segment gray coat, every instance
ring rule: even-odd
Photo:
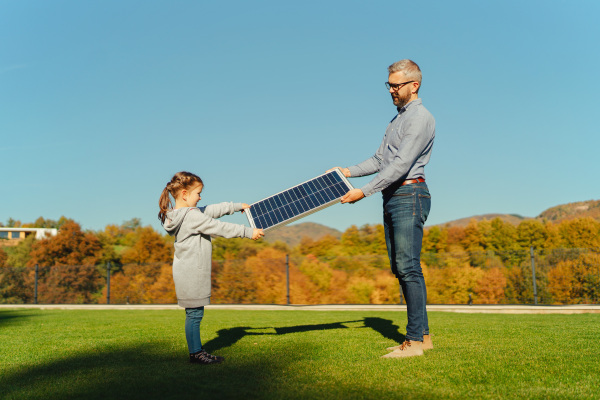
[[[193,207],[180,208],[168,211],[163,226],[170,235],[175,237],[175,251],[173,263],[173,277],[179,306],[186,308],[194,308],[204,306],[210,303],[211,289],[211,265],[212,251],[211,236],[230,238],[238,237],[251,238],[254,230],[247,226],[218,221],[214,219],[242,210],[242,203],[220,203],[199,208]]]

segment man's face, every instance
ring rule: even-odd
[[[412,86],[410,83],[405,84],[396,90],[395,90],[393,86],[394,84],[398,85],[408,81],[408,80],[403,72],[396,72],[389,74],[388,81],[392,87],[389,90],[392,97],[393,102],[396,107],[400,108],[406,105],[411,100],[412,92],[411,94]]]

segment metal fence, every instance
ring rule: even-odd
[[[600,304],[600,249],[529,249],[529,251],[491,252],[422,253],[422,262],[430,304]],[[389,264],[385,255],[321,257],[306,256],[295,257],[287,255],[280,258],[263,259],[254,256],[243,260],[214,260],[212,268],[212,303],[291,304],[397,304],[403,302],[398,283],[389,270]],[[0,303],[11,304],[171,304],[177,302],[171,275],[171,265],[166,263],[115,265],[88,265],[15,267],[7,266],[0,268]]]

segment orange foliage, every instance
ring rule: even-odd
[[[286,281],[285,258],[285,253],[271,248],[265,248],[257,253],[257,255],[249,258],[245,261],[246,267],[250,272],[255,286],[255,298],[258,303],[265,304],[285,304],[286,300]]]
[[[79,224],[69,220],[60,229],[56,236],[42,239],[32,245],[31,258],[28,263],[29,267],[39,264],[39,301],[43,303],[85,303],[94,302],[103,284],[101,275],[95,266],[99,259],[101,252],[100,242],[94,234],[82,232]],[[33,281],[34,270],[31,267],[28,280]]]
[[[505,297],[504,289],[506,285],[507,281],[505,276],[502,272],[501,268],[495,267],[485,270],[477,282],[474,291],[475,295],[474,299],[474,303],[483,304],[500,304]]]
[[[111,303],[137,303],[141,304],[162,303],[175,303],[176,299],[174,285],[172,279],[172,266],[169,264],[156,263],[144,265],[128,264],[123,266],[122,272],[116,273],[111,277]],[[104,299],[106,296],[106,288],[104,288],[102,293]]]
[[[121,261],[126,264],[129,263],[135,263],[140,264],[160,262],[168,262],[172,260],[172,252],[159,234],[152,227],[145,227],[136,229],[135,241],[133,246],[124,251],[121,257]]]
[[[63,225],[56,236],[42,239],[32,245],[31,258],[27,266],[33,266],[38,263],[41,266],[68,265],[95,265],[100,256],[101,246],[99,240],[94,234],[82,232],[80,225],[71,220]]]
[[[438,304],[467,304],[469,300],[469,294],[474,292],[478,282],[483,276],[482,268],[472,267],[467,263],[449,268],[424,268],[424,274],[427,286],[427,295],[429,303]]]
[[[565,261],[561,262],[548,273],[549,285],[549,290],[557,304],[562,304],[568,303],[573,304],[582,304],[597,303],[600,299],[600,254],[596,253],[584,253],[573,261]]]
[[[229,304],[234,303],[241,304],[254,303],[256,298],[256,283],[252,276],[252,272],[248,266],[241,260],[225,260],[224,264],[218,276],[213,277],[213,283],[211,302],[218,303],[224,303]]]

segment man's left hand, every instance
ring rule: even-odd
[[[360,200],[365,197],[365,196],[361,189],[353,189],[349,191],[341,198],[341,203],[354,203]]]

